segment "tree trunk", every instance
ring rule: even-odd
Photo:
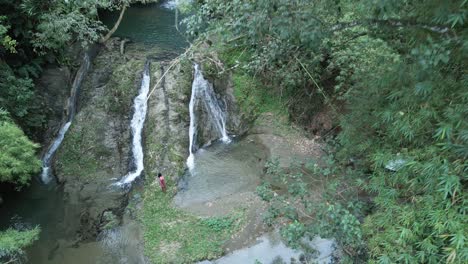
[[[123,55],[124,55],[125,48],[125,44],[130,41],[129,39],[125,39],[121,41],[120,44],[120,54]]]
[[[120,13],[119,17],[117,21],[114,25],[112,29],[104,36],[100,39],[100,43],[103,43],[107,41],[117,29],[122,20],[122,19],[127,7],[125,6],[123,6]]]

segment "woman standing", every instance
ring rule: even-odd
[[[163,192],[166,192],[166,187],[165,180],[161,173],[158,173],[159,183]]]

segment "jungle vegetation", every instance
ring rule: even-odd
[[[300,174],[280,171],[272,161],[267,172],[280,176],[289,183],[290,190],[283,195],[272,195],[268,182],[259,188],[260,195],[272,205],[267,221],[284,221],[283,236],[293,245],[303,237],[319,234],[336,238],[350,262],[391,263],[466,263],[468,259],[467,239],[468,227],[466,212],[467,204],[468,108],[467,37],[468,1],[412,0],[197,0],[193,2],[192,13],[185,21],[192,39],[207,40],[219,50],[220,57],[235,74],[262,82],[251,89],[265,89],[286,102],[290,119],[311,132],[315,114],[327,108],[335,121],[326,138],[332,143],[327,162],[310,162]],[[86,46],[94,42],[105,41],[111,32],[99,20],[99,9],[117,9],[124,13],[127,6],[134,1],[124,0],[60,1],[0,0],[0,162],[0,184],[6,182],[25,185],[40,166],[35,153],[38,146],[31,141],[40,139],[48,115],[33,81],[40,76],[42,68],[49,63],[67,64],[66,47],[74,44]],[[39,229],[32,229],[25,233],[9,229],[0,235],[0,258],[4,252],[15,252],[37,239]],[[306,174],[313,174],[328,182],[320,203],[316,203],[309,194],[310,184],[300,180]],[[283,203],[293,200],[298,203]]]
[[[468,0],[445,1],[433,0],[412,1],[406,0],[317,0],[256,0],[206,0],[197,2],[196,14],[185,21],[193,38],[204,39],[215,46],[235,74],[257,79],[264,84],[262,89],[268,89],[287,103],[291,120],[309,129],[317,113],[326,108],[335,120],[333,128],[324,133],[333,147],[326,163],[314,161],[292,173],[279,170],[271,163],[268,172],[280,176],[290,186],[287,194],[274,196],[268,183],[259,187],[258,192],[271,206],[267,221],[279,220],[284,224],[283,233],[286,239],[293,244],[302,237],[318,235],[336,238],[349,262],[390,263],[466,263],[468,259],[467,237],[468,233],[467,213],[468,145],[468,56]],[[308,193],[312,186],[301,179],[307,174],[314,174],[328,183],[320,204]]]

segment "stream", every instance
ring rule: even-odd
[[[59,147],[72,123],[76,110],[76,105],[77,99],[81,85],[90,67],[90,57],[89,52],[85,52],[80,67],[77,72],[71,87],[71,92],[70,96],[68,100],[68,104],[66,122],[60,129],[57,136],[52,143],[42,159],[42,166],[41,179],[43,183],[48,184],[52,180],[53,176],[50,168],[52,159],[55,153]]]

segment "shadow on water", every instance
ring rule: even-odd
[[[63,193],[63,188],[53,183],[45,185],[35,178],[29,187],[24,188],[19,192],[7,192],[4,197],[5,201],[0,207],[0,228],[3,230],[9,227],[18,227],[16,226],[33,227],[38,225],[41,227],[40,240],[27,250],[30,258],[46,259],[50,258],[53,253],[53,249],[58,246],[58,241],[70,236],[77,230],[79,224],[75,221],[68,221],[66,220],[79,219],[79,217],[72,218],[65,217],[65,214],[79,216],[79,212],[74,212],[72,207],[65,208]],[[44,245],[48,245],[45,251]],[[43,263],[39,261],[36,263]]]
[[[173,9],[165,8],[161,4],[157,3],[158,4],[146,4],[148,5],[137,4],[133,5],[126,10],[122,21],[117,30],[113,36],[128,38],[135,42],[142,43],[146,45],[155,45],[163,49],[174,51],[182,51],[188,44],[180,32],[178,32],[175,26],[175,12]],[[101,12],[100,17],[104,24],[108,26],[108,28],[112,28],[119,15],[119,11],[114,11],[112,12]],[[182,33],[185,27],[179,26],[179,29]],[[179,17],[179,23],[181,18]]]
[[[12,227],[18,229],[28,229],[38,225],[41,227],[40,239],[26,250],[28,263],[41,264],[72,264],[93,263],[112,264],[116,263],[129,264],[145,263],[143,258],[138,248],[141,246],[139,226],[128,213],[124,214],[121,225],[105,230],[99,234],[96,240],[89,240],[81,241],[80,237],[81,219],[82,210],[86,205],[65,197],[62,186],[53,183],[46,185],[42,184],[39,179],[34,179],[30,186],[19,192],[12,190],[2,190],[4,202],[0,207],[0,231]]]

